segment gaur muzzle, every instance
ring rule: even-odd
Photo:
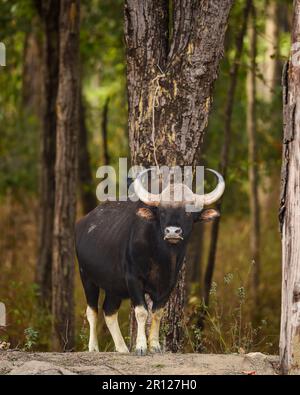
[[[223,194],[225,187],[225,183],[223,178],[216,170],[206,169],[211,172],[217,177],[218,183],[215,189],[209,193],[200,195],[195,193],[184,183],[169,182],[160,194],[155,194],[148,192],[144,187],[142,183],[142,177],[152,169],[146,169],[140,173],[134,182],[134,190],[139,199],[151,209],[160,223],[160,227],[163,240],[171,244],[177,244],[186,239],[191,232],[193,223],[199,218],[199,214],[203,211],[204,207],[212,204],[218,200]],[[191,213],[188,207],[194,208]]]

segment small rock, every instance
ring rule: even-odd
[[[8,350],[10,347],[10,343],[8,342],[3,341],[1,342],[0,343],[0,350]]]
[[[1,361],[0,364],[0,375],[4,375],[9,373],[13,368],[13,364],[8,361]]]
[[[274,375],[275,373],[271,363],[270,362],[267,356],[259,352],[254,352],[246,354],[245,354],[242,366],[243,371],[254,371],[259,375]]]

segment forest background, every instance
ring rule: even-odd
[[[237,40],[244,20],[245,1],[236,0],[231,11],[225,42],[225,52],[214,88],[212,109],[200,162],[206,166],[217,169],[222,167],[222,151],[227,141],[229,156],[226,164],[227,186],[222,205],[222,214],[212,283],[208,282],[207,269],[211,250],[212,224],[198,226],[187,257],[187,292],[184,325],[184,351],[196,351],[221,353],[258,351],[277,354],[279,341],[281,276],[281,253],[278,217],[282,139],[281,70],[289,55],[292,12],[291,1],[254,0],[255,13],[249,19],[240,56]],[[5,303],[8,314],[8,326],[0,331],[0,341],[10,342],[10,347],[51,351],[51,312],[40,304],[41,287],[38,280],[40,201],[42,113],[45,100],[43,86],[43,30],[40,16],[35,3],[28,0],[10,1],[0,0],[0,41],[6,45],[6,66],[0,68],[0,301]],[[123,19],[123,0],[81,0],[80,52],[80,137],[77,218],[81,216],[94,204],[97,168],[105,163],[117,167],[119,157],[129,157],[127,114],[126,67]],[[75,297],[75,316],[76,350],[87,350],[88,328],[85,318],[85,301],[76,266]],[[113,350],[112,342],[100,314],[99,338],[102,351]],[[124,303],[120,312],[121,329],[128,338],[129,303]],[[231,135],[230,141],[226,140],[226,112],[232,103]],[[232,65],[238,62],[237,83],[234,98],[230,92],[233,72]],[[204,324],[202,329],[203,299],[210,297]],[[251,149],[253,130],[256,146],[254,158]],[[253,187],[257,189],[257,202],[253,205]],[[253,168],[257,170],[257,177],[251,177]],[[253,98],[255,102],[255,112],[250,104]]]

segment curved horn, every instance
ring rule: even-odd
[[[144,170],[138,175],[133,184],[135,193],[141,201],[148,205],[154,206],[158,206],[160,202],[160,194],[153,194],[147,191],[143,186],[141,181],[141,177],[146,173],[152,169],[147,169],[145,170]]]
[[[218,183],[215,189],[209,193],[203,195],[199,195],[195,194],[195,204],[201,206],[206,206],[212,204],[218,200],[222,195],[225,189],[225,182],[221,174],[216,171],[212,169],[206,169],[211,172],[217,177],[218,181]]]

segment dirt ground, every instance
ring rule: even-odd
[[[158,354],[141,357],[132,354],[102,353],[89,353],[85,352],[69,353],[32,353],[16,351],[0,351],[0,375],[23,375],[21,374],[42,375],[52,374],[59,375],[125,375],[136,374],[159,375],[180,375],[184,374],[189,375],[255,375],[273,375],[278,373],[278,357],[274,356],[269,356],[259,353],[252,353],[243,355],[233,354],[226,355],[208,354]]]

